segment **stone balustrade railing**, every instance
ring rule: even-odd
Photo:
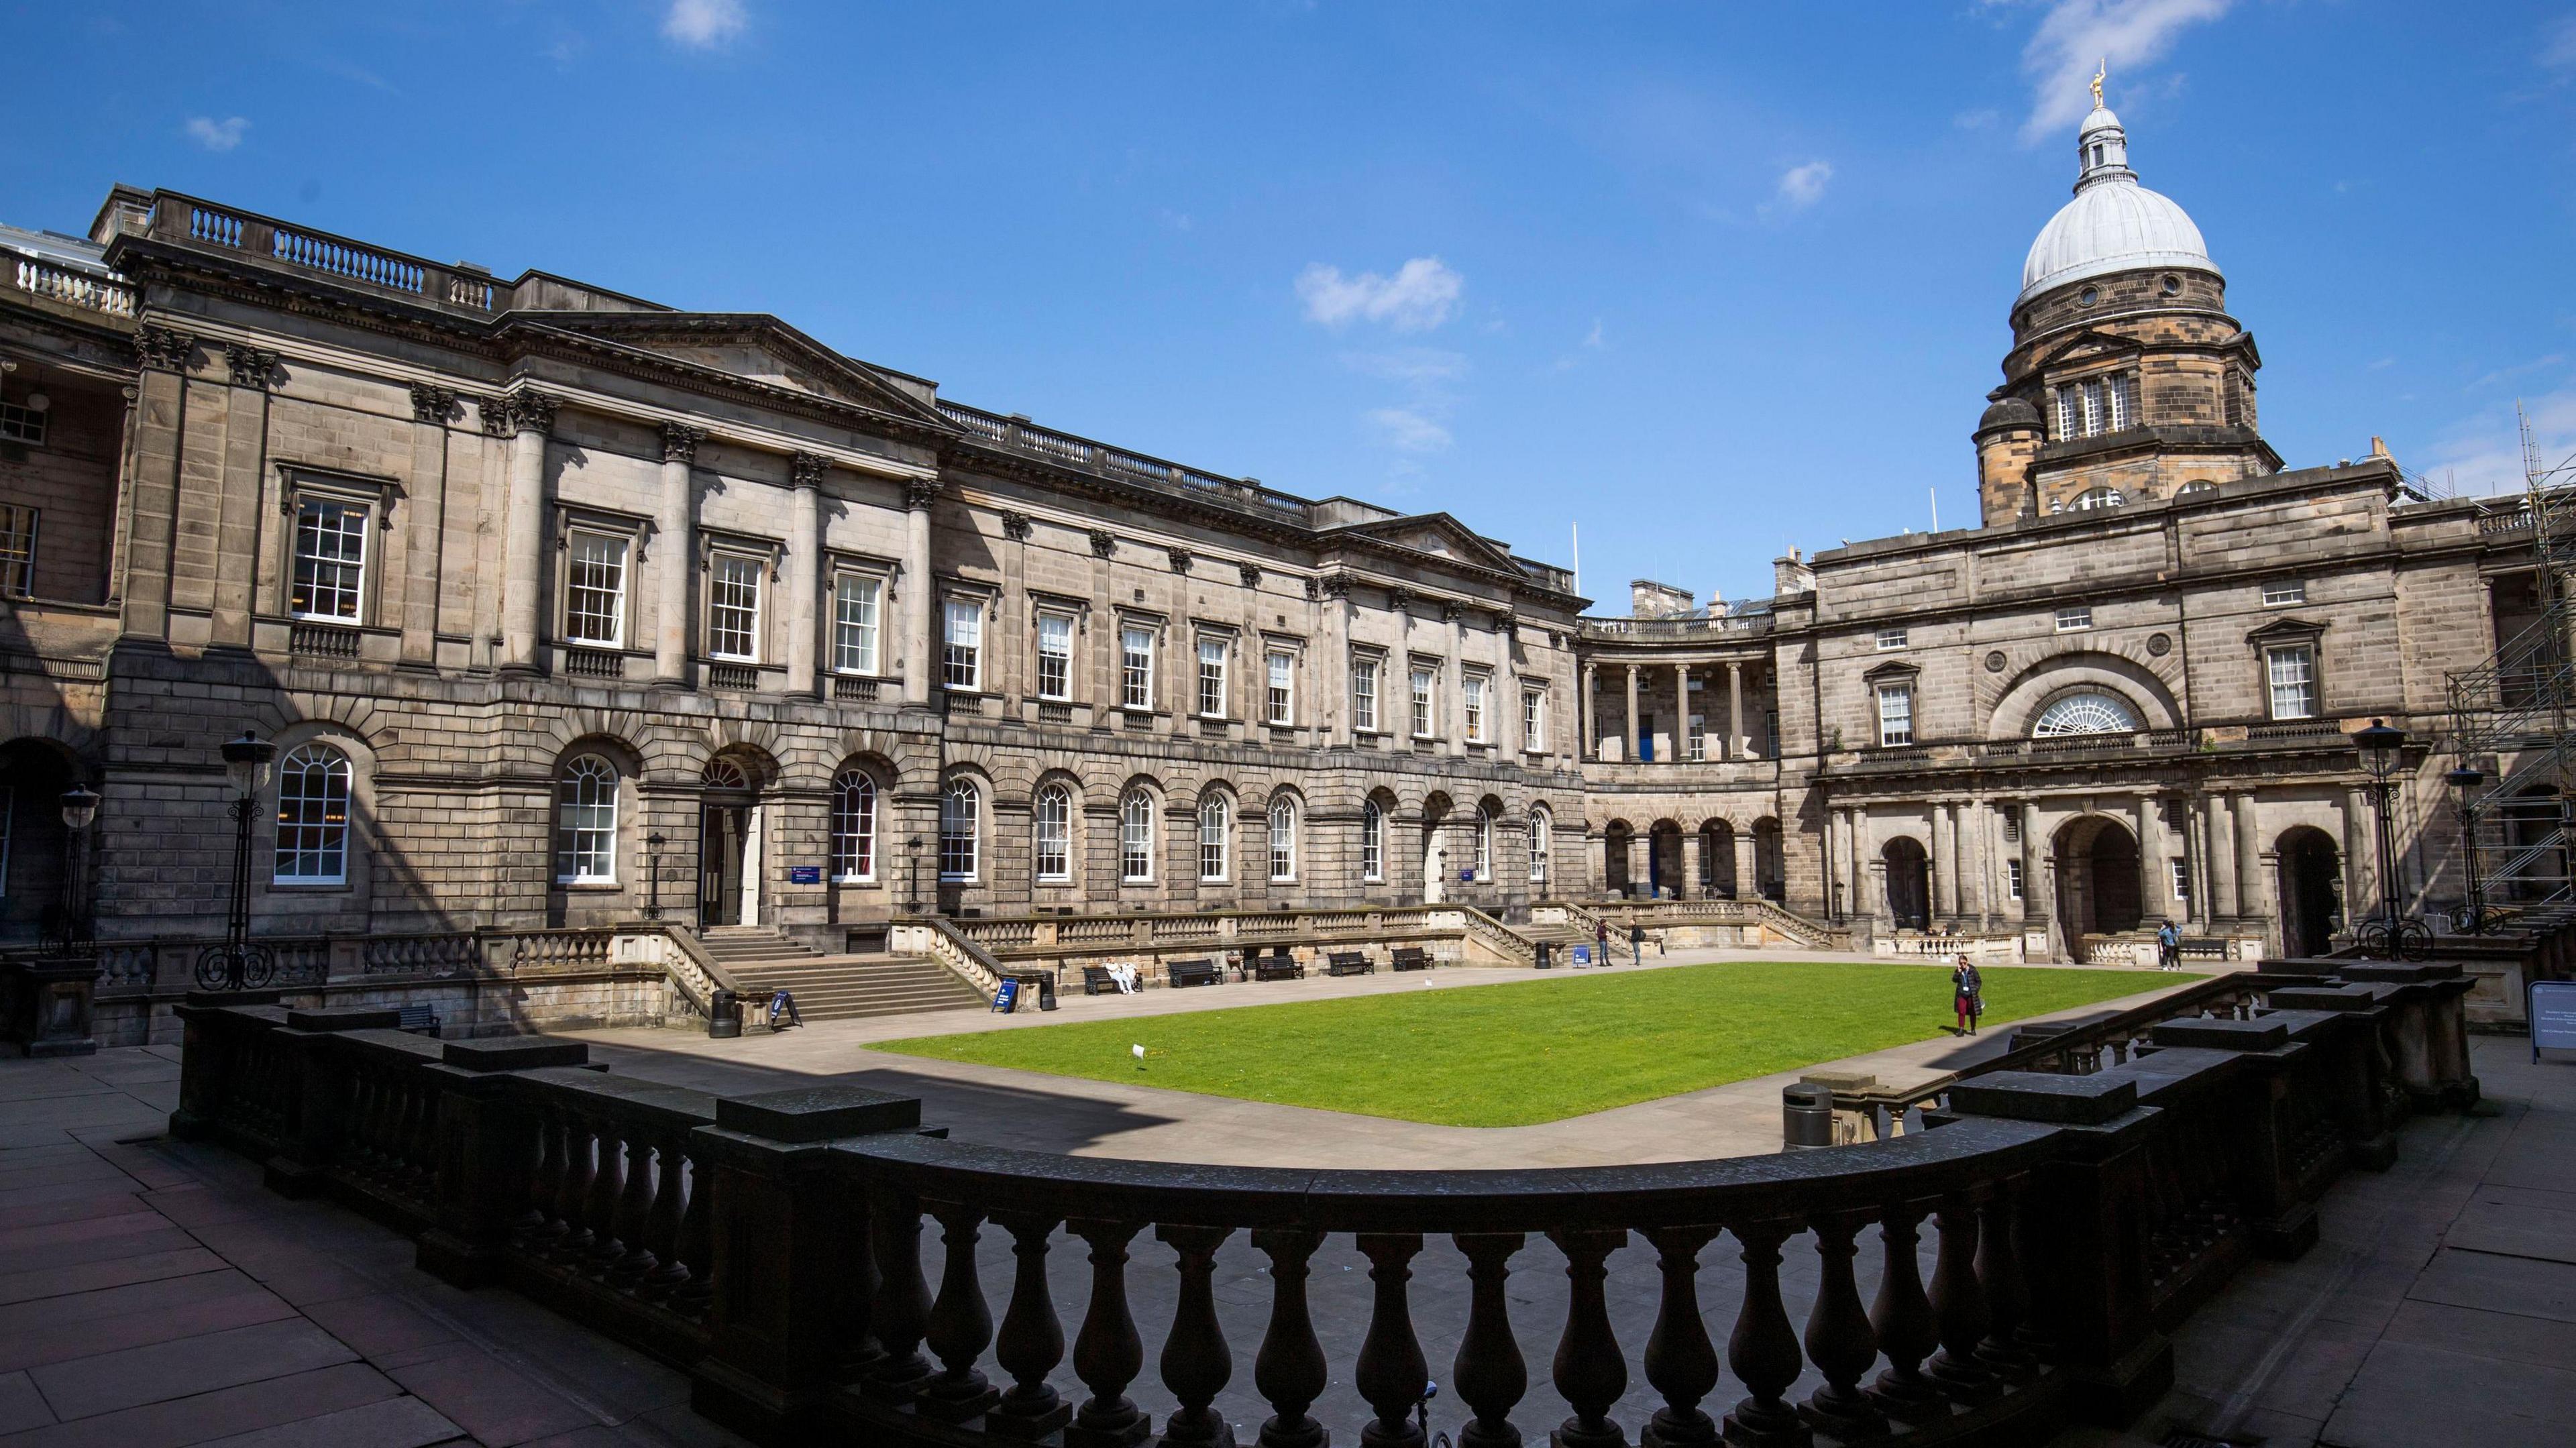
[[[1508,926],[1474,908],[1453,903],[1400,906],[1099,916],[1021,916],[942,919],[941,923],[958,937],[990,953],[998,970],[1021,964],[1137,956],[1179,956],[1278,946],[1349,949],[1367,945],[1455,942],[1461,956],[1499,964],[1534,964],[1535,946]]]
[[[18,290],[37,297],[121,318],[132,318],[135,308],[135,295],[130,284],[24,253],[0,248],[0,260],[7,262],[7,275]]]
[[[924,955],[938,962],[974,986],[989,1002],[997,993],[1008,968],[959,926],[964,923],[939,916],[923,916],[897,919],[889,930],[889,948],[898,953]]]
[[[1805,918],[1768,899],[1740,897],[1687,900],[1622,900],[1598,902],[1582,909],[1588,918],[1581,923],[1588,929],[1594,921],[1607,923],[1614,936],[1622,934],[1632,924],[1649,929],[1687,925],[1759,925],[1801,945],[1815,949],[1844,949],[1850,946],[1849,932]]]
[[[1435,1373],[1460,1443],[1509,1444],[1535,1431],[1527,1342],[1555,1344],[1545,1372],[1558,1443],[1844,1444],[2037,1442],[2070,1421],[2121,1422],[2171,1381],[2169,1332],[2254,1255],[2294,1256],[2315,1239],[2317,1202],[2346,1163],[2383,1164],[2400,1112],[2473,1097],[2453,986],[2439,968],[2372,966],[2335,978],[2241,976],[2187,993],[2201,1011],[2040,1043],[1951,1082],[1908,1135],[1806,1153],[1648,1166],[1504,1171],[1243,1169],[1059,1156],[949,1141],[922,1130],[918,1102],[840,1086],[717,1099],[580,1068],[584,1046],[532,1038],[437,1044],[384,1029],[390,1013],[304,1013],[243,1001],[189,1004],[178,1134],[212,1136],[263,1161],[281,1191],[330,1193],[416,1236],[421,1266],[457,1283],[507,1285],[690,1373],[696,1409],[767,1443],[1189,1445],[1233,1443],[1247,1369],[1263,1444],[1321,1444],[1338,1413],[1372,1445],[1420,1444],[1410,1425]],[[1640,1373],[1654,1407],[1622,1410]],[[1424,1338],[1456,1344],[1435,1368]],[[1652,1267],[1613,1281],[1614,1258]]]

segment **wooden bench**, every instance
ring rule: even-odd
[[[1392,969],[1398,972],[1431,969],[1433,962],[1427,951],[1420,947],[1399,947],[1391,952]]]
[[[1327,964],[1328,976],[1337,977],[1374,973],[1374,965],[1363,952],[1334,952],[1329,954]]]
[[[1286,947],[1281,947],[1268,956],[1254,956],[1251,962],[1252,978],[1257,981],[1304,979],[1305,968]]]
[[[1221,972],[1215,962],[1209,958],[1169,962],[1165,967],[1167,980],[1171,987],[1212,986],[1221,984]]]
[[[399,1008],[398,1029],[404,1032],[425,1035],[434,1039],[438,1037],[440,1029],[440,1019],[429,1005],[408,1005]]]
[[[1084,965],[1083,969],[1083,993],[1088,996],[1119,993],[1117,982],[1106,967],[1098,965]]]

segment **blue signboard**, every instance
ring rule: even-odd
[[[2534,982],[2529,989],[2529,1018],[2535,1063],[2542,1049],[2576,1050],[2576,982]]]
[[[797,885],[816,885],[822,883],[822,867],[810,866],[789,866],[789,883]]]
[[[1591,964],[1592,947],[1581,945],[1572,946],[1571,959],[1573,965],[1580,966]]]
[[[1459,880],[1463,883],[1473,883],[1476,877],[1476,872],[1472,869],[1464,869],[1459,872]]]

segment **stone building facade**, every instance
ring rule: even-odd
[[[14,270],[0,275],[0,784],[0,930],[24,939],[55,901],[67,852],[54,800],[76,778],[107,799],[86,854],[106,935],[203,934],[223,906],[232,854],[219,746],[247,727],[279,746],[251,853],[260,930],[348,934],[607,923],[652,909],[707,925],[758,924],[839,949],[914,911],[1103,913],[1458,900],[1516,920],[1533,900],[1619,894],[1762,896],[1875,936],[1965,930],[2062,955],[2175,918],[2195,931],[2310,949],[2376,891],[2351,729],[2377,716],[2431,739],[2449,674],[2481,660],[2529,590],[2528,549],[2504,513],[2418,498],[2386,456],[2287,472],[2255,430],[2255,351],[2188,216],[2136,182],[2116,117],[2084,122],[2077,194],[2031,250],[2000,385],[1973,434],[1983,526],[1782,558],[1768,598],[1727,605],[1641,580],[1628,617],[1587,617],[1571,576],[1442,515],[1295,496],[952,402],[930,381],[840,355],[772,316],[682,311],[538,271],[508,281],[169,192],[113,191],[86,237],[0,230]],[[2410,900],[2451,891],[2436,759],[2424,749],[2402,810]]]

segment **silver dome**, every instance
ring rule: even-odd
[[[2167,267],[2186,268],[2220,275],[2197,226],[2176,202],[2141,185],[2127,163],[2125,132],[2114,113],[2098,106],[2079,128],[2080,173],[2073,198],[2042,229],[2026,257],[2017,307],[2042,293],[2079,280],[2119,272]]]

